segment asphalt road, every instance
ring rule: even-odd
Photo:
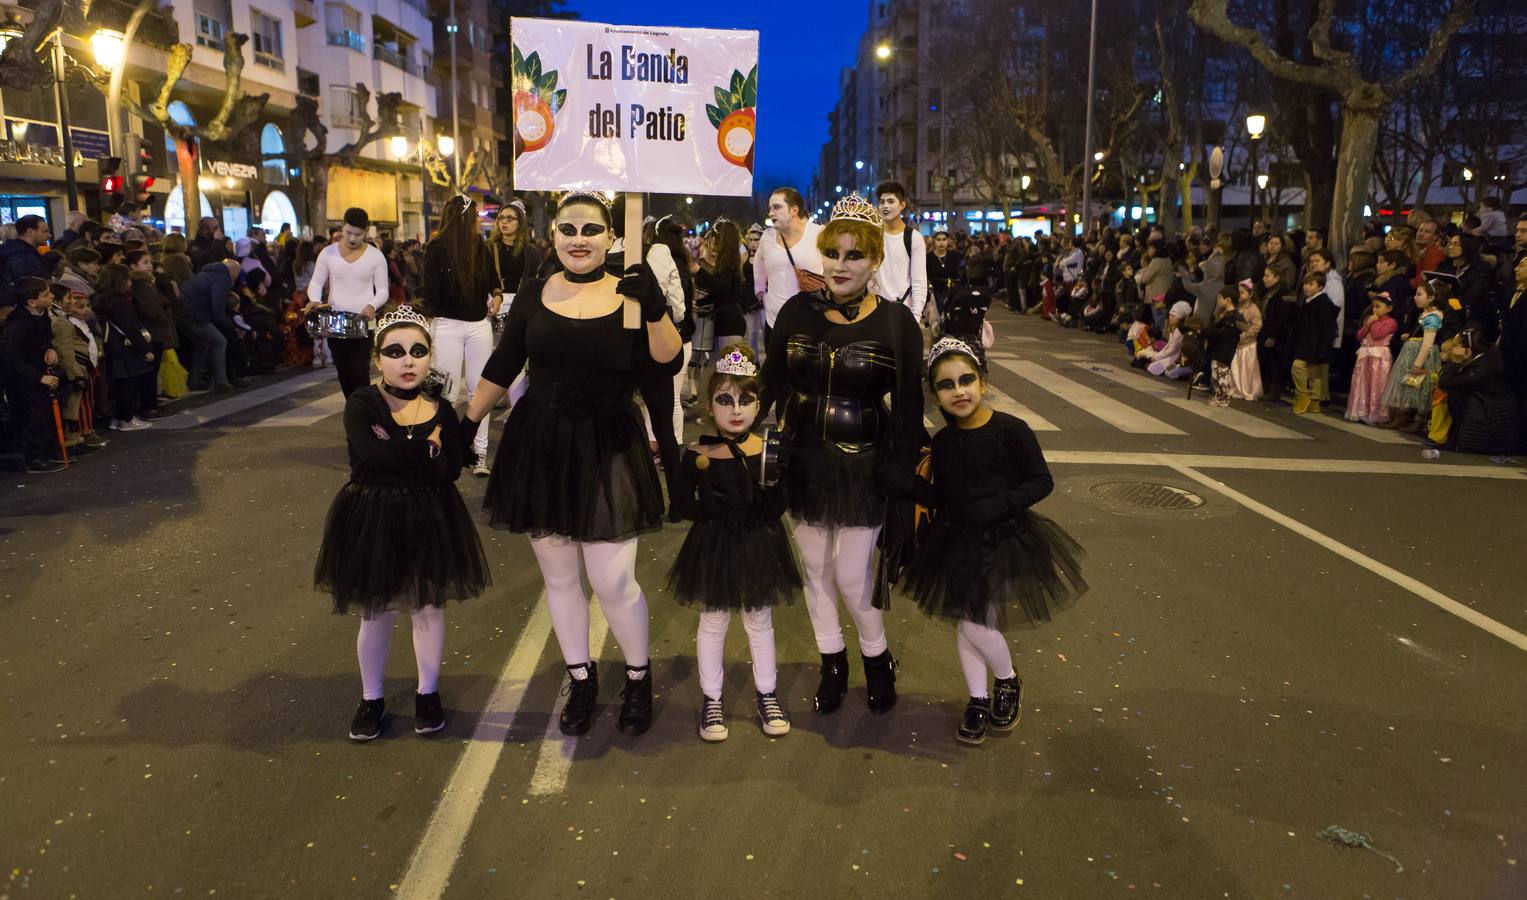
[[[496,582],[489,596],[450,609],[443,687],[451,724],[434,740],[412,735],[413,661],[406,628],[395,637],[386,695],[397,716],[385,739],[358,747],[344,736],[360,688],[354,660],[355,620],[334,617],[309,582],[324,511],[346,472],[333,371],[278,374],[233,399],[205,397],[155,431],[114,436],[109,448],[54,476],[5,475],[0,483],[0,710],[0,897],[344,897],[1033,896],[1038,897],[1527,897],[1527,590],[1527,479],[1521,466],[1460,457],[1424,462],[1414,441],[1392,443],[1260,404],[1238,404],[1230,417],[1129,370],[1111,342],[996,312],[995,402],[1037,414],[1058,487],[1041,507],[1087,546],[1090,594],[1049,627],[1009,634],[1025,684],[1023,721],[1014,733],[968,749],[952,739],[964,699],[952,629],[899,602],[888,617],[903,699],[889,716],[868,715],[857,660],[846,705],[828,718],[810,712],[817,658],[803,607],[777,612],[781,686],[796,727],[783,739],[762,736],[752,716],[745,640],[734,626],[726,671],[732,738],[711,746],[696,737],[695,615],[667,597],[664,574],[683,533],[675,526],[642,542],[638,573],[650,599],[658,722],[640,739],[616,733],[616,679],[606,681],[599,720],[585,739],[563,740],[554,725],[564,671],[540,605],[538,573],[525,538],[483,528]],[[1172,486],[1204,501],[1192,509],[1136,508],[1114,493],[1130,482]],[[1316,835],[1330,825],[1369,835],[1372,849],[1344,847]],[[467,477],[459,484],[474,509],[484,482]]]

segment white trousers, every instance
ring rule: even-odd
[[[721,699],[723,687],[723,661],[725,640],[732,613],[724,610],[705,611],[700,614],[696,641],[698,675],[703,694],[712,699]],[[775,691],[777,674],[775,640],[770,608],[741,612],[751,651],[755,689],[760,693],[771,693]]]
[[[373,618],[361,620],[357,640],[357,654],[362,676],[363,698],[368,700],[383,699],[383,684],[390,647],[391,634],[397,617],[397,611],[390,610]],[[438,678],[442,663],[444,642],[444,616],[441,607],[425,606],[411,615],[418,679],[417,692],[421,694],[435,693],[438,689]]]
[[[846,646],[837,612],[837,599],[841,597],[844,606],[854,620],[862,654],[867,657],[880,656],[887,648],[883,612],[872,605],[874,581],[873,556],[880,527],[824,527],[796,521],[793,530],[804,572],[806,602],[819,651],[824,654],[842,652]]]
[[[635,577],[637,538],[619,542],[578,542],[562,536],[550,536],[530,540],[543,576],[548,610],[566,664],[573,667],[590,661],[588,600],[583,585],[584,571],[628,666],[643,667],[648,664],[649,620],[647,603]]]
[[[432,320],[432,365],[446,373],[450,381],[447,387],[447,402],[456,402],[455,392],[458,386],[465,386],[465,400],[470,402],[476,391],[482,371],[495,347],[491,323],[487,320],[469,321],[441,317]],[[473,454],[481,456],[487,454],[489,431],[486,415],[478,428],[473,444]]]
[[[974,698],[990,697],[987,675],[988,670],[997,678],[1012,678],[1014,673],[1011,651],[1002,632],[977,623],[961,620],[957,628],[957,647],[962,669],[970,695]]]

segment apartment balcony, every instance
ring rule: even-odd
[[[329,31],[327,35],[327,42],[329,46],[346,47],[363,55],[366,51],[366,39],[363,35],[350,29],[344,29],[339,31]]]
[[[292,5],[296,27],[301,28],[317,23],[316,8],[315,0],[292,0]]]
[[[389,64],[411,75],[419,75],[418,68],[412,58],[399,50],[382,44],[376,44],[373,50],[373,55],[375,59]]]

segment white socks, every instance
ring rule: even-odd
[[[544,580],[548,608],[565,662],[571,666],[590,661],[588,600],[582,585],[582,573],[586,569],[590,587],[599,600],[603,613],[628,665],[639,667],[648,665],[649,621],[646,601],[635,579],[636,537],[620,542],[579,543],[558,535],[531,540]]]
[[[855,624],[862,654],[867,657],[880,656],[887,648],[883,612],[872,605],[874,581],[873,556],[880,527],[821,527],[796,521],[793,529],[803,568],[806,603],[820,653],[837,653],[846,648],[836,609],[836,598],[840,595]]]
[[[723,660],[725,639],[731,616],[728,611],[705,611],[700,614],[697,635],[697,664],[700,684],[704,695],[715,700],[721,697],[723,686]],[[759,693],[773,693],[776,689],[776,654],[771,609],[754,610],[741,613],[750,646],[755,687]]]
[[[997,630],[969,621],[959,621],[957,629],[957,645],[962,669],[971,697],[990,697],[987,675],[989,669],[996,678],[1011,678],[1014,674],[1011,652],[1004,636]]]
[[[392,632],[398,612],[390,610],[372,619],[362,619],[357,638],[357,654],[362,676],[363,698],[367,700],[383,699],[384,679]],[[443,658],[444,638],[444,612],[440,607],[427,606],[412,614],[413,639],[418,676],[417,693],[428,694],[438,692],[438,680]]]

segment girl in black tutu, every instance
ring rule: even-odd
[[[479,596],[492,580],[475,525],[454,484],[468,455],[470,438],[462,437],[453,408],[420,392],[432,357],[427,320],[406,307],[381,318],[371,347],[383,377],[382,387],[367,385],[349,395],[344,414],[351,476],[330,505],[314,585],[330,593],[337,613],[358,609],[362,617],[357,644],[364,693],[348,734],[356,741],[378,738],[386,725],[383,681],[393,625],[399,610],[410,613],[418,672],[415,731],[420,734],[439,732],[446,723],[437,685],[444,645],[443,605],[449,600]]]
[[[597,695],[597,671],[590,655],[588,603],[580,574],[584,571],[626,660],[620,728],[636,735],[648,730],[652,715],[652,690],[649,676],[647,603],[634,575],[638,534],[660,529],[664,499],[632,393],[639,369],[676,360],[683,346],[661,290],[646,264],[629,267],[622,279],[606,273],[604,265],[612,240],[612,216],[602,197],[573,192],[559,202],[554,223],[554,247],[564,271],[523,284],[464,419],[464,427],[475,428],[528,363],[529,389],[511,412],[491,470],[484,503],[493,527],[528,534],[543,576],[547,604],[571,681],[559,724],[564,734],[582,735],[590,728]]]
[[[703,695],[699,729],[702,740],[719,742],[728,736],[722,701],[724,643],[732,612],[740,610],[751,650],[757,708],[763,732],[772,736],[788,734],[791,724],[776,695],[776,657],[771,607],[792,600],[803,584],[781,517],[785,508],[781,489],[763,484],[764,440],[750,432],[759,412],[758,369],[749,346],[733,343],[722,349],[706,389],[717,434],[704,436],[684,452],[674,484],[673,514],[694,522],[670,570],[670,587],[680,602],[701,607],[697,638],[698,672]]]
[[[959,656],[971,697],[956,737],[963,743],[980,744],[988,729],[1009,732],[1019,720],[1021,687],[1003,631],[1011,621],[1037,626],[1088,589],[1079,571],[1084,550],[1059,525],[1030,509],[1053,490],[1053,481],[1034,433],[1021,419],[990,409],[981,398],[988,392],[981,358],[972,344],[947,336],[936,342],[929,353],[927,375],[947,424],[932,440],[932,484],[919,484],[920,501],[934,510],[932,521],[904,575],[907,590],[926,613],[956,620]],[[995,677],[995,689],[988,691],[988,669]]]

